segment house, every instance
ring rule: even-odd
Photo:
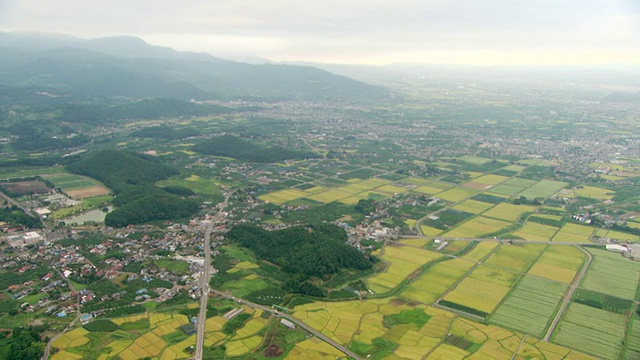
[[[295,329],[296,325],[290,321],[286,319],[282,318],[280,321],[281,324],[290,329]]]

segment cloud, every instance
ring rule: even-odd
[[[302,2],[298,0],[186,0],[182,1],[164,0],[147,1],[115,0],[107,2],[72,0],[0,0],[0,30],[24,29],[64,33],[87,37],[127,34],[141,36],[150,42],[189,50],[219,53],[234,51],[281,59],[355,59],[359,61],[376,62],[390,58],[395,53],[406,56],[429,53],[452,54],[481,54],[516,53],[529,54],[555,52],[594,53],[598,51],[612,54],[637,52],[640,29],[640,6],[636,0],[535,0],[519,1],[485,0],[327,0],[312,2]]]

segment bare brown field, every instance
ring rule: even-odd
[[[68,195],[75,199],[80,199],[109,194],[111,192],[108,188],[101,186],[95,186],[76,190],[71,190],[65,191]]]
[[[47,193],[51,190],[42,182],[33,180],[35,181],[27,181],[7,183],[1,184],[5,189],[10,192],[17,195],[34,194],[40,194]]]

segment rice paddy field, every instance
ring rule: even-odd
[[[609,200],[615,196],[615,191],[594,187],[589,186],[585,186],[580,188],[574,189],[574,193],[578,196],[582,197],[586,197],[599,200]]]
[[[511,233],[513,235],[519,238],[532,241],[550,241],[553,236],[558,232],[559,228],[552,226],[540,224],[532,222],[527,222],[523,227],[518,230]]]
[[[417,279],[410,284],[401,294],[401,297],[427,304],[431,304],[436,301],[439,297],[459,280],[476,263],[463,258],[449,260],[440,262],[432,266],[427,270]]]
[[[566,223],[556,234],[552,239],[552,241],[562,242],[577,243],[587,243],[591,242],[591,236],[594,232],[594,228],[589,226],[571,223]]]
[[[640,276],[640,263],[623,257],[620,254],[597,249],[589,249],[593,256],[592,262],[580,286],[586,289],[595,291],[604,294],[626,299],[632,300],[636,298]]]
[[[515,205],[507,203],[501,203],[488,210],[481,214],[484,216],[512,222],[516,220],[523,214],[527,212],[531,212],[535,211],[535,207],[530,206],[526,205]]]
[[[518,273],[486,265],[480,265],[457,285],[455,289],[445,296],[444,300],[478,310],[488,314],[492,312],[507,294],[518,277]]]
[[[517,196],[523,196],[530,199],[543,198],[547,198],[552,196],[561,189],[568,185],[567,183],[558,181],[550,180],[541,180],[531,186],[525,190],[517,194]]]
[[[180,314],[152,313],[112,319],[112,322],[121,328],[114,331],[106,331],[90,332],[81,327],[68,332],[57,339],[52,346],[60,351],[51,358],[58,359],[83,359],[89,356],[100,359],[119,358],[125,360],[130,360],[148,358],[173,359],[188,359],[191,355],[183,351],[189,346],[195,344],[195,336],[187,336],[179,327],[189,323],[187,316]],[[129,328],[136,330],[122,330]]]
[[[442,255],[437,253],[408,246],[386,246],[381,259],[390,263],[386,271],[377,274],[367,279],[366,283],[369,288],[376,293],[385,293],[395,288],[404,280],[421,266],[435,259],[442,257]]]
[[[523,191],[524,190],[533,185],[536,184],[536,181],[526,179],[516,178],[511,178],[505,182],[496,186],[491,189],[491,192],[503,195],[512,196]]]
[[[582,265],[586,256],[581,250],[573,246],[549,246],[527,273],[529,274],[546,279],[564,283],[571,283]]]
[[[495,324],[510,329],[529,334],[538,337],[542,337],[547,328],[547,325],[550,321],[567,289],[568,285],[539,278],[532,276],[525,276],[508,296],[491,317],[490,321]]]
[[[451,202],[458,202],[464,199],[472,196],[478,193],[480,191],[473,189],[461,187],[455,187],[448,190],[438,193],[437,192],[437,197]]]
[[[479,214],[492,207],[492,204],[487,203],[469,199],[453,207],[454,209],[474,214]]]
[[[453,229],[443,234],[442,237],[457,238],[474,238],[497,232],[510,226],[511,222],[489,218],[482,216],[477,216],[457,226]]]
[[[530,268],[547,246],[546,245],[536,244],[519,244],[517,245],[503,245],[488,258],[485,262],[486,264],[508,269],[512,271],[520,272],[524,272]]]
[[[625,337],[625,328],[627,321],[627,317],[623,315],[577,303],[572,303],[569,307],[553,336],[553,341],[561,345],[587,352],[603,359],[618,359],[623,349],[623,340]]]

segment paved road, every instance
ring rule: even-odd
[[[44,353],[42,357],[43,360],[47,360],[50,354],[52,343],[69,330],[73,328],[74,324],[79,320],[81,316],[80,305],[80,294],[77,294],[76,303],[77,312],[74,320],[65,327],[62,332],[50,339],[45,348]],[[62,275],[58,269],[54,269],[59,275],[61,277],[67,282],[70,291],[75,292],[76,290],[71,282],[66,278]]]
[[[199,313],[197,323],[197,333],[196,346],[194,354],[194,358],[197,360],[201,360],[203,358],[204,336],[205,334],[206,316],[209,288],[209,282],[211,274],[210,245],[210,236],[214,226],[215,222],[212,221],[207,228],[204,238],[205,262],[204,260],[203,272],[200,277],[200,288],[201,292]]]
[[[211,292],[212,292],[218,295],[242,304],[245,304],[253,308],[261,309],[261,310],[275,314],[280,317],[285,318],[300,327],[339,350],[346,354],[346,355],[358,360],[361,358],[347,348],[328,337],[296,318],[288,314],[276,310],[270,307],[251,302],[247,300],[234,297],[226,293],[211,288]]]
[[[569,303],[575,290],[580,283],[582,279],[590,265],[593,259],[591,254],[587,251],[581,248],[578,248],[587,254],[588,258],[581,271],[578,276],[573,283],[565,296],[563,303],[561,307],[549,328],[543,340],[548,342],[552,334],[561,318]]]
[[[223,202],[218,205],[218,213],[213,217],[204,234],[204,253],[205,257],[204,261],[203,272],[200,278],[200,291],[201,289],[200,305],[198,317],[196,324],[197,332],[196,345],[193,359],[200,360],[203,358],[204,338],[206,331],[205,325],[207,320],[206,315],[207,310],[208,296],[210,289],[210,282],[212,266],[211,265],[211,253],[210,238],[215,226],[226,218],[223,212],[227,205],[230,197],[233,193],[229,193]]]

